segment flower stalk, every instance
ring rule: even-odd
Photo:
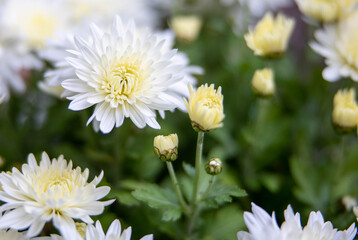
[[[198,192],[200,176],[202,153],[204,136],[204,132],[198,132],[197,144],[196,148],[195,167],[196,171],[195,176],[195,180],[194,184],[193,193],[192,205],[195,205],[198,199]]]
[[[188,214],[190,213],[190,209],[188,205],[187,204],[184,199],[181,191],[180,186],[177,179],[173,166],[171,162],[167,161],[166,163],[170,176],[171,179],[173,183],[178,200],[181,206],[187,215]]]

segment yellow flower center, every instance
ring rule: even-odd
[[[107,94],[106,101],[113,101],[114,104],[121,104],[125,101],[130,101],[134,93],[138,90],[138,85],[141,81],[142,77],[139,65],[136,61],[130,61],[126,62],[120,62],[112,65],[106,73],[102,83],[101,89]]]
[[[72,171],[74,170],[59,172],[61,171],[49,171],[45,173],[41,172],[35,176],[35,182],[38,184],[34,184],[34,189],[40,198],[44,200],[50,198],[56,200],[64,197],[72,192],[76,185],[80,185],[81,179],[79,178],[74,178]]]
[[[209,97],[205,98],[199,102],[201,103],[199,104],[203,104],[201,105],[210,109],[219,109],[221,105],[221,103],[218,98],[214,96],[215,97]]]

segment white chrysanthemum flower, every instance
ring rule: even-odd
[[[317,42],[312,42],[310,45],[316,52],[326,58],[327,67],[323,70],[322,74],[325,80],[330,81],[336,81],[340,79],[340,77],[349,77],[358,82],[358,32],[356,28],[358,20],[358,10],[356,10],[348,17],[342,20],[338,23],[334,25],[325,25],[324,29],[316,31],[315,35]]]
[[[323,215],[319,212],[311,212],[307,225],[302,229],[299,213],[294,214],[292,207],[289,205],[284,213],[285,219],[280,228],[278,225],[274,213],[270,216],[267,212],[253,203],[252,204],[252,213],[246,212],[244,214],[245,222],[249,232],[242,231],[237,233],[238,240],[263,240],[261,239],[270,240],[306,240],[310,239],[321,240],[353,240],[357,232],[354,222],[347,230],[339,231],[333,227],[332,223],[328,221],[324,223]]]
[[[80,0],[65,0],[66,3],[73,12],[73,18],[79,20],[85,19],[99,23],[108,23],[112,22],[114,16],[118,14],[123,19],[133,19],[138,25],[142,26],[155,27],[158,23],[158,15],[152,7],[150,1],[146,0]]]
[[[15,230],[0,230],[0,239],[7,240],[29,240],[29,238],[25,237],[26,236],[22,233]]]
[[[24,81],[21,73],[28,70],[34,69],[38,69],[42,68],[43,63],[30,53],[28,53],[25,49],[9,39],[5,39],[0,36],[0,102],[9,100],[10,94],[10,90],[11,90],[17,93],[22,93],[26,90],[26,85]]]
[[[105,234],[99,221],[96,222],[95,226],[91,225],[88,225],[86,231],[86,240],[110,240],[108,239],[115,240],[130,240],[132,231],[131,227],[129,227],[121,232],[121,225],[119,221],[118,220],[114,220],[111,224],[106,234]],[[153,235],[147,235],[143,237],[142,236],[141,240],[151,240],[153,239]]]
[[[267,11],[277,11],[281,8],[287,7],[293,4],[293,0],[242,0],[240,1],[246,2],[252,15],[256,17],[260,17],[264,15]]]
[[[125,118],[129,117],[137,127],[142,128],[148,125],[153,128],[160,128],[156,118],[156,110],[161,111],[179,109],[186,110],[182,97],[188,95],[188,90],[184,90],[186,85],[193,78],[186,76],[194,70],[186,65],[187,59],[179,56],[176,50],[168,49],[168,43],[159,35],[153,34],[148,31],[138,31],[133,22],[124,25],[117,15],[110,31],[103,31],[95,25],[91,25],[91,39],[75,37],[75,49],[70,51],[74,56],[66,59],[76,71],[76,77],[72,79],[67,79],[62,82],[62,86],[67,90],[64,94],[71,95],[67,99],[72,100],[69,106],[71,110],[82,110],[95,105],[95,110],[88,122],[95,120],[100,122],[99,128],[104,134],[109,132],[115,127],[121,126]]]
[[[113,201],[100,202],[99,200],[108,194],[110,188],[105,186],[100,187],[96,187],[103,177],[103,172],[90,183],[87,182],[90,170],[86,169],[82,172],[80,168],[72,169],[72,161],[67,162],[62,155],[57,159],[50,159],[44,151],[40,164],[38,165],[35,158],[31,153],[28,157],[28,164],[23,164],[21,172],[14,167],[11,174],[3,173],[0,174],[0,181],[2,188],[0,191],[0,200],[5,202],[0,208],[1,213],[5,211],[4,215],[0,219],[0,228],[8,228],[21,230],[29,228],[26,234],[27,237],[33,237],[40,233],[43,228],[45,223],[52,220],[55,227],[59,230],[66,240],[79,239],[79,234],[70,234],[76,230],[75,223],[73,218],[82,220],[87,223],[92,223],[91,215],[97,215],[101,214],[106,206],[112,203]]]
[[[1,14],[0,16],[0,20],[2,27],[8,36],[14,39],[19,39],[27,46],[31,48],[42,48],[47,40],[55,36],[57,32],[70,28],[70,9],[68,9],[62,0],[54,0],[50,1],[46,0],[5,0],[0,9]]]

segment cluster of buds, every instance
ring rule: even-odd
[[[176,160],[178,156],[178,138],[177,134],[171,134],[167,136],[159,135],[154,138],[154,150],[157,156],[163,161],[169,161],[171,162]]]
[[[221,86],[216,91],[214,88],[214,83],[209,86],[206,84],[201,86],[195,91],[189,83],[189,89],[190,95],[188,101],[185,98],[185,102],[192,125],[193,129],[198,132],[207,132],[213,129],[218,128],[223,126],[222,122],[225,116],[223,112],[223,96],[221,93]]]
[[[340,90],[335,94],[333,104],[332,121],[335,128],[341,132],[349,132],[355,129],[357,125],[358,121],[358,106],[355,97],[355,91],[353,88],[348,90],[349,89]]]
[[[223,165],[222,161],[218,158],[212,158],[206,163],[205,168],[206,172],[211,175],[216,175],[220,173],[221,173],[222,169],[223,169]]]

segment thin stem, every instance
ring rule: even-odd
[[[340,149],[338,158],[337,163],[335,176],[335,180],[337,183],[340,176],[341,176],[344,171],[344,170],[346,163],[346,145],[348,144],[348,140],[349,136],[342,135],[340,141]]]
[[[196,205],[193,212],[193,213],[190,219],[189,220],[187,228],[187,235],[189,238],[192,234],[195,224],[197,218],[198,218],[200,211],[200,210]]]
[[[172,163],[167,161],[168,162],[166,162],[169,173],[172,181],[174,185],[175,191],[178,198],[179,202],[181,206],[184,210],[187,214],[188,212],[189,214],[190,210],[188,206],[183,197],[178,181],[176,177],[176,176]]]
[[[195,180],[194,184],[193,193],[192,205],[195,205],[198,199],[198,191],[200,175],[201,167],[202,152],[203,146],[204,132],[198,132],[197,145],[196,149],[195,168],[196,169]]]
[[[215,181],[215,177],[217,176],[213,175],[212,175],[209,181],[209,185],[206,191],[202,196],[200,199],[200,201],[205,199],[209,194],[213,186]]]

